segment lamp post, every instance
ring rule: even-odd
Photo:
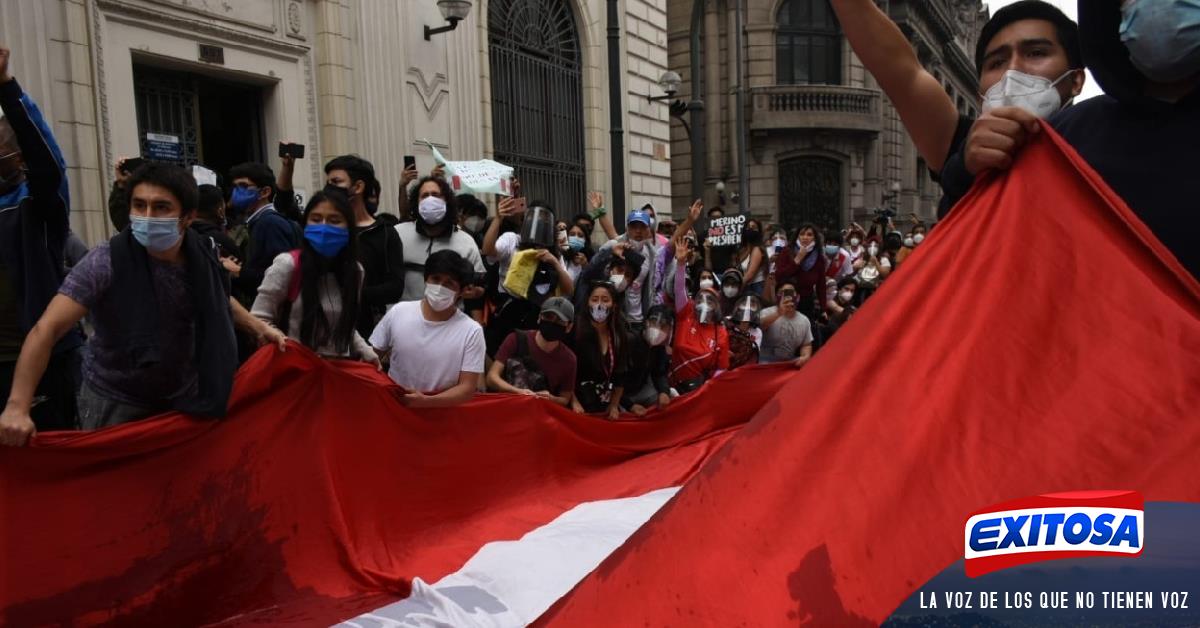
[[[678,73],[671,71],[667,71],[659,78],[658,85],[665,95],[655,96],[647,95],[647,102],[669,101],[669,115],[680,120],[687,136],[691,142],[691,130],[684,115],[690,110],[690,104],[681,99],[674,99],[682,81]]]
[[[612,178],[612,194],[610,199],[614,223],[621,229],[625,222],[625,186],[623,130],[622,123],[624,104],[621,83],[622,70],[620,48],[620,21],[619,0],[607,0],[607,32],[610,126],[610,174]]]
[[[471,0],[438,0],[437,5],[443,17],[450,25],[437,28],[432,28],[426,24],[424,27],[424,39],[429,42],[433,35],[455,30],[459,22],[467,17],[471,8]]]

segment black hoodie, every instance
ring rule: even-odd
[[[1130,63],[1129,52],[1119,38],[1120,0],[1090,0],[1079,3],[1079,19],[1085,63],[1107,94],[1086,100],[1055,114],[1049,122],[1107,182],[1192,274],[1200,277],[1200,96],[1199,88],[1174,104],[1144,96],[1147,79]]]

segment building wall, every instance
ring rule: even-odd
[[[880,99],[875,131],[847,130],[845,124],[826,128],[806,126],[750,131],[747,143],[750,179],[749,206],[753,215],[769,220],[779,219],[779,162],[795,157],[816,156],[834,159],[842,164],[842,225],[869,220],[873,208],[894,203],[902,215],[913,211],[927,221],[935,219],[940,192],[929,176],[894,109],[843,38],[842,45],[842,86],[873,91]],[[982,26],[980,3],[976,0],[921,0],[926,5],[917,7],[917,0],[893,0],[881,4],[901,25],[929,70],[939,77],[952,97],[964,103],[964,114],[976,107],[974,70],[970,67],[968,50],[972,51],[978,28]],[[730,51],[734,31],[733,0],[705,0],[703,51],[707,140],[705,200],[709,205],[721,202],[714,186],[719,181],[725,184],[725,204],[734,207],[733,194],[738,194],[735,107],[729,88],[736,84],[736,64]],[[782,0],[745,0],[745,77],[748,91],[776,86],[776,16]],[[671,67],[684,78],[681,94],[687,98],[692,92],[689,67],[692,0],[669,0],[669,56]],[[672,192],[677,208],[689,197],[691,186],[691,148],[680,122],[672,121]],[[746,99],[748,128],[752,127],[754,113],[749,94]],[[900,185],[899,195],[891,193],[894,184]],[[959,29],[946,34],[947,25]]]
[[[423,27],[445,24],[434,0],[5,0],[0,5],[0,40],[13,48],[13,72],[43,108],[66,154],[73,199],[72,226],[93,245],[112,234],[105,207],[115,159],[140,153],[133,85],[133,63],[186,71],[262,87],[266,160],[275,167],[274,146],[284,140],[307,144],[307,158],[298,163],[294,185],[307,193],[322,186],[324,161],[341,153],[358,153],[374,162],[383,187],[381,208],[392,211],[404,154],[416,154],[422,172],[434,165],[426,138],[451,159],[479,159],[493,155],[486,15],[488,0],[478,0],[457,30],[424,40]],[[669,205],[670,153],[666,108],[644,101],[667,66],[665,0],[621,0],[622,91],[628,104],[623,111],[626,200]],[[587,187],[611,195],[606,0],[567,0],[574,12],[582,47],[584,143]],[[199,61],[199,44],[223,46],[224,65]],[[581,211],[583,206],[559,209],[563,212]]]

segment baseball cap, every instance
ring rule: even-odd
[[[640,222],[648,226],[650,226],[652,222],[650,215],[647,211],[641,210],[637,210],[630,213],[627,220],[627,224],[630,224],[634,222]]]
[[[574,319],[575,314],[573,304],[567,299],[563,297],[551,297],[545,301],[541,309],[541,313],[553,313],[563,324],[570,324]]]

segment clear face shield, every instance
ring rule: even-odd
[[[711,293],[706,291],[701,291],[695,298],[695,306],[697,321],[701,324],[709,324],[717,322],[721,319],[721,312],[720,305],[716,296]]]
[[[519,234],[522,246],[528,248],[544,248],[553,250],[556,246],[557,237],[556,220],[553,210],[542,206],[535,205],[529,207],[525,213]]]
[[[665,313],[659,312],[654,312],[646,317],[644,336],[650,346],[660,346],[666,343],[670,338],[673,328],[673,321],[672,317]]]
[[[731,317],[732,322],[739,324],[746,323],[753,327],[757,327],[759,324],[761,308],[761,302],[757,296],[753,295],[746,295],[735,303]]]

